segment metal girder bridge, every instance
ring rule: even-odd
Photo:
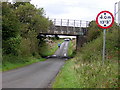
[[[80,35],[86,35],[88,30],[87,29],[88,25],[89,27],[89,21],[79,20],[65,19],[50,19],[53,23],[54,24],[50,27],[49,28],[47,31],[47,32],[42,31],[39,33],[43,34],[41,33],[46,34],[44,33],[48,34],[52,34],[63,35],[71,35],[75,36]]]

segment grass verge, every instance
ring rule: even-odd
[[[70,61],[66,61],[66,63],[64,67],[62,68],[60,72],[56,78],[55,82],[53,82],[53,86],[51,87],[56,88],[78,88],[77,81],[78,81],[75,73],[76,73],[73,68],[74,63],[71,59]]]
[[[95,61],[91,63],[83,62],[85,61],[75,62],[75,57],[74,59],[67,61],[65,65],[62,69],[61,71],[56,78],[55,82],[54,82],[52,87],[55,88],[118,88],[118,65],[116,65],[115,61],[114,63],[112,62],[106,61],[104,65],[103,65],[101,61]]]
[[[53,84],[53,88],[116,88],[120,87],[119,84],[118,77],[119,79],[118,68],[118,55],[120,48],[116,45],[118,45],[118,39],[117,41],[118,35],[118,34],[117,30],[113,30],[112,32],[108,32],[106,38],[106,58],[104,63],[103,65],[102,58],[102,48],[103,34],[102,34],[96,39],[84,45],[74,58],[66,62],[65,66],[63,67],[61,71],[56,78],[55,82]]]
[[[6,71],[18,68],[23,67],[29,65],[33,63],[35,63],[46,60],[46,59],[43,58],[37,59],[33,57],[25,58],[20,58],[13,56],[10,57],[6,56],[4,56],[10,59],[11,58],[14,58],[18,60],[18,62],[13,62],[15,63],[8,61],[10,62],[6,61],[3,65],[2,63],[2,71]],[[20,59],[24,60],[23,59],[25,60],[23,62],[19,62]],[[13,60],[14,60],[15,59],[13,59]]]
[[[76,45],[74,44],[76,44],[75,40],[71,40],[69,43],[68,52],[68,57],[74,57],[76,53],[75,54]]]
[[[40,50],[42,52],[40,53],[42,57],[43,56],[48,56],[53,55],[58,48],[58,43],[62,43],[64,41],[60,39],[61,40],[54,40],[53,42],[44,44],[44,46],[43,44]]]
[[[30,64],[42,61],[47,60],[43,58],[42,58],[39,56],[36,57],[32,56],[28,56],[24,57],[18,56],[8,55],[4,55],[3,57],[3,61],[4,61],[2,65],[2,69],[1,67],[0,70],[5,71],[6,71],[17,68],[23,67],[27,65],[31,65]],[[54,54],[57,49],[58,49],[57,45],[58,43],[62,43],[64,41],[62,40],[56,40],[52,43],[49,43],[42,46],[41,49],[42,54],[40,55],[47,56]]]

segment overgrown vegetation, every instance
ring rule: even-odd
[[[52,40],[48,43],[45,43],[41,46],[40,51],[41,51],[40,54],[43,58],[44,57],[48,56],[53,55],[58,48],[58,43],[62,43],[64,41],[60,39],[58,40]]]
[[[47,50],[43,52],[41,49],[41,45],[47,44],[46,45],[44,48],[46,48],[48,44],[43,40],[45,39],[38,38],[39,34],[41,31],[43,32],[47,31],[49,27],[52,23],[49,19],[45,17],[45,14],[43,8],[37,8],[33,5],[28,2],[17,2],[12,4],[7,2],[3,2],[2,5],[2,44],[3,62],[2,60],[3,66],[3,70],[7,70],[13,68],[15,65],[15,67],[19,67],[18,63],[19,64],[21,65],[23,64],[30,63],[38,61],[42,59],[41,56],[42,56],[41,52],[42,52],[43,53],[47,52]]]
[[[95,39],[101,34],[102,30],[101,28],[96,25],[95,21],[92,21],[89,23],[89,27],[87,28],[88,30],[87,37],[87,41],[91,41]]]
[[[74,57],[76,53],[76,40],[74,39],[75,40],[70,40],[68,48],[68,57]]]
[[[118,39],[118,32],[120,29],[120,28],[115,22],[114,24],[111,28],[107,30],[106,41],[106,58],[104,63],[103,65],[102,58],[102,52],[103,34],[101,30],[100,35],[96,34],[99,36],[91,37],[95,33],[91,33],[91,35],[88,35],[88,39],[90,37],[92,38],[88,40],[90,41],[85,44],[84,45],[74,58],[66,62],[65,66],[63,67],[60,73],[57,77],[56,80],[53,85],[53,88],[116,88],[120,87],[118,79],[119,79],[118,66],[119,61],[118,60],[118,54],[120,54],[120,49],[119,44],[120,46],[120,42]],[[89,27],[90,28],[92,28],[93,32],[97,32],[95,31],[98,30],[97,26],[95,23],[95,21],[93,21],[94,25]]]

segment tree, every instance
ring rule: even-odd
[[[52,22],[48,20],[50,19],[44,17],[45,14],[43,8],[40,8],[38,9],[33,5],[28,2],[17,2],[12,4],[10,3],[3,3],[2,7],[2,11],[3,23],[2,22],[3,30],[3,50],[5,54],[9,54],[27,56],[28,54],[35,55],[35,53],[39,53],[41,51],[37,51],[39,50],[39,43],[45,43],[43,39],[37,38],[37,37],[41,31],[43,32],[48,30],[49,26],[52,25]]]
[[[23,25],[23,28],[21,32],[22,34],[22,36],[27,37],[26,35],[27,35],[29,31],[34,30],[39,34],[41,30],[42,31],[47,31],[50,24],[50,21],[46,18],[44,16],[44,12],[43,8],[35,9],[37,8],[33,7],[35,6],[29,3],[25,3],[24,5],[19,5],[15,11],[17,16],[19,20]]]
[[[19,36],[21,27],[20,29],[20,25],[22,25],[20,23],[16,16],[16,15],[13,10],[14,9],[9,8],[11,7],[11,4],[6,2],[2,3],[2,21],[3,19],[2,24],[2,34],[3,44],[2,42],[3,46],[2,44],[3,48],[3,53],[8,54],[10,54],[11,53],[15,55],[16,53],[17,55],[17,50],[19,46],[20,42],[20,37]]]
[[[88,30],[87,39],[88,41],[92,41],[92,40],[97,38],[100,34],[102,30],[103,29],[99,28],[95,21],[91,21],[89,24]]]
[[[2,34],[3,40],[7,40],[12,37],[16,37],[19,33],[20,29],[20,23],[16,16],[14,12],[10,7],[10,4],[8,3],[4,3],[6,2],[2,3],[2,30],[3,28],[2,32],[4,32]]]

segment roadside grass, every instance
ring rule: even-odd
[[[65,40],[60,40],[62,39],[58,40],[53,40],[53,42],[51,43],[47,43],[41,46],[40,51],[41,51],[40,55],[41,53],[41,56],[45,57],[48,56],[53,55],[58,48],[57,44],[60,43],[61,43]]]
[[[0,66],[0,72],[2,72],[2,63]]]
[[[118,77],[119,79],[118,66],[118,56],[120,48],[116,45],[118,45],[118,39],[117,41],[118,35],[118,31],[116,30],[111,31],[113,32],[107,32],[106,41],[106,58],[103,65],[102,58],[102,48],[103,34],[102,34],[96,39],[92,41],[85,44],[84,45],[74,58],[70,60],[66,61],[66,63],[56,78],[55,82],[53,84],[53,88],[116,88],[120,87],[119,84]]]
[[[2,71],[6,71],[18,68],[23,67],[27,65],[28,65],[42,61],[45,61],[46,59],[41,57],[41,56],[36,55],[38,56],[31,56],[33,55],[23,57],[21,56],[7,55],[5,55],[1,58],[3,58],[2,67],[3,68],[0,68]],[[64,41],[62,40],[56,40],[51,44],[49,44],[49,43],[42,46],[41,49],[41,55],[46,56],[48,56],[54,54],[57,49],[58,49],[57,45],[58,43],[62,43]]]
[[[7,58],[6,63],[5,61],[2,65],[2,71],[6,71],[18,68],[23,67],[29,65],[33,63],[36,63],[41,61],[45,61],[47,59],[42,58],[38,59],[33,57],[26,58],[22,58],[14,56],[5,56],[2,58]],[[16,59],[16,61],[14,63],[9,61],[14,60]],[[9,59],[9,60],[8,61],[8,59]],[[22,61],[22,62],[21,63],[21,61]]]
[[[65,66],[63,66],[63,67],[57,76],[54,82],[53,81],[53,86],[51,87],[56,88],[78,88],[79,86],[77,78],[75,72],[76,74],[76,72],[73,67],[74,63],[75,65],[74,61],[70,60],[68,62],[67,60]]]
[[[75,40],[71,40],[69,43],[68,50],[68,57],[74,57],[76,53],[75,54],[76,44]]]
[[[74,69],[76,72],[76,77],[78,77],[78,81],[80,89],[81,88],[118,88],[118,66],[117,62],[109,61],[105,61],[104,65],[102,61],[101,63],[101,60],[90,62],[85,62],[81,60],[80,62],[75,62],[78,63],[74,65]]]
[[[100,61],[95,61],[90,63],[82,61],[77,62],[75,58],[73,59],[72,59],[66,62],[65,66],[61,69],[61,71],[56,78],[55,82],[54,82],[52,87],[55,88],[118,88],[118,63],[117,66],[115,61],[114,63],[111,61],[105,61],[105,62],[104,66],[103,63]]]

